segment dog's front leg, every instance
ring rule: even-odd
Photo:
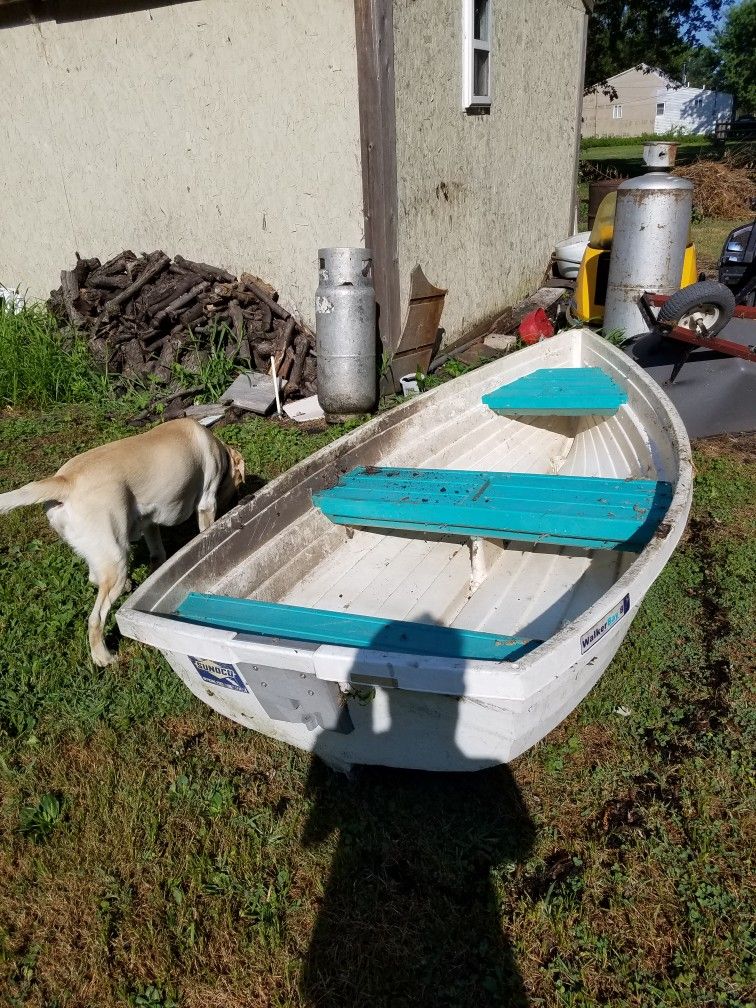
[[[205,489],[197,506],[197,516],[199,529],[202,533],[209,528],[215,521],[217,505],[216,492],[216,488],[214,485]]]
[[[157,569],[161,564],[165,562],[166,554],[159,527],[151,522],[143,530],[143,535],[148,547],[150,556],[150,566],[153,571]]]

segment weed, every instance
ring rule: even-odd
[[[206,391],[195,397],[196,402],[212,403],[218,401],[232,380],[242,369],[225,353],[224,346],[234,344],[233,334],[227,324],[213,321],[207,333],[203,335],[201,343],[193,334],[189,344],[196,356],[196,365],[190,369],[177,363],[173,367],[174,375],[185,389],[200,386]]]
[[[128,996],[128,1003],[136,1008],[179,1008],[179,1003],[171,992],[157,985],[151,984],[146,986],[141,986],[137,988]]]
[[[19,833],[30,838],[38,843],[46,841],[54,829],[59,826],[63,819],[65,805],[63,797],[58,793],[48,793],[43,795],[37,804],[25,807],[21,813],[18,829]]]
[[[98,402],[111,397],[107,376],[98,371],[82,337],[74,332],[62,333],[55,320],[41,306],[26,306],[16,313],[0,299],[0,405],[18,406],[23,404],[44,407],[61,402]]]

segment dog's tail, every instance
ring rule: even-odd
[[[23,506],[50,501],[65,502],[69,493],[69,482],[62,476],[53,476],[43,480],[32,482],[16,490],[0,494],[0,513],[4,513]]]

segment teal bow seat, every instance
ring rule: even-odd
[[[543,641],[414,622],[390,620],[351,613],[190,592],[175,613],[182,620],[241,633],[249,633],[290,640],[333,644],[358,648],[423,655],[499,661],[513,661],[537,647]]]
[[[628,402],[627,393],[601,368],[569,368],[539,369],[483,396],[481,401],[492,410],[502,415],[609,416],[616,414],[620,406]]]
[[[639,551],[651,540],[668,509],[674,491],[670,483],[647,480],[626,480],[614,478],[449,470],[359,467],[344,475],[335,487],[313,494],[313,504],[334,523],[373,529],[384,529],[555,544],[595,549]]]

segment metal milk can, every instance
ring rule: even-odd
[[[326,414],[345,414],[370,412],[376,407],[378,390],[376,360],[376,317],[375,294],[372,279],[372,250],[346,247],[319,249],[319,284],[316,294],[316,340],[318,401]]]
[[[603,329],[605,333],[621,329],[627,338],[645,332],[647,327],[637,306],[637,299],[645,291],[669,295],[679,290],[691,219],[693,186],[689,180],[661,171],[626,180],[618,189]]]

